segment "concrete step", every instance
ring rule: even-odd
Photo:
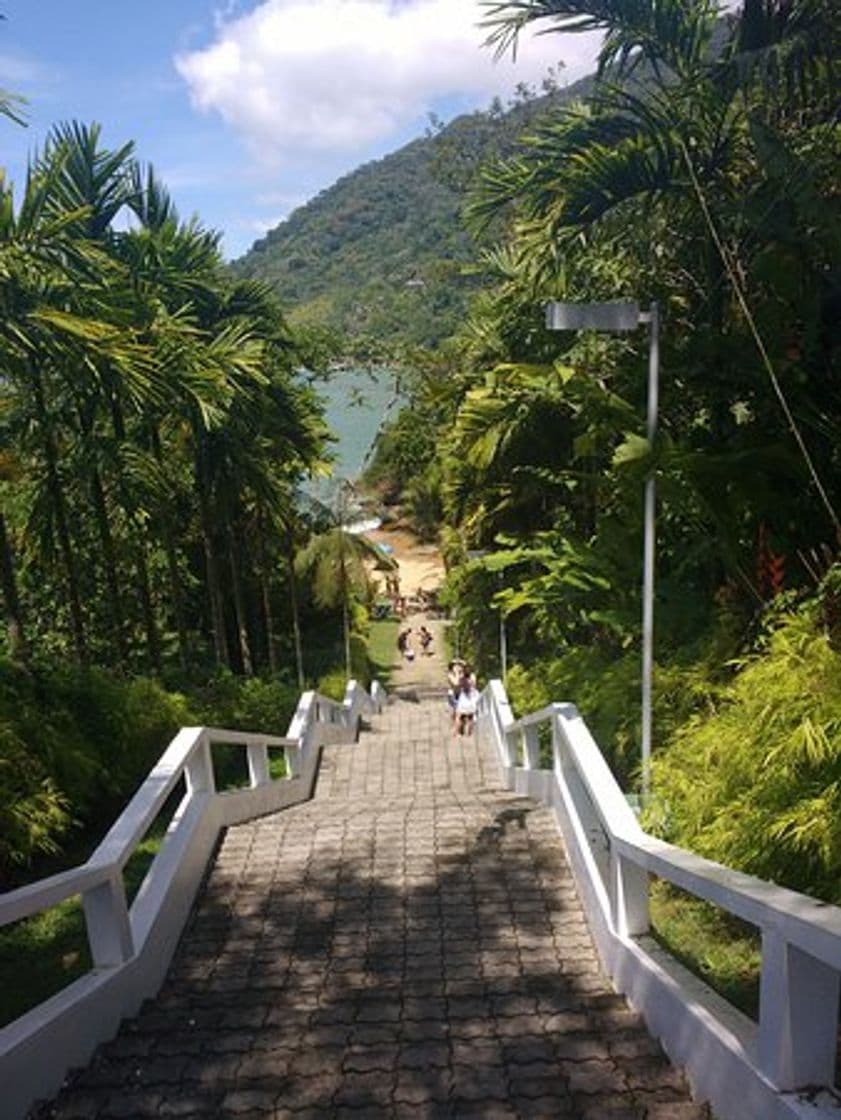
[[[393,699],[416,703],[428,700],[437,700],[446,701],[447,687],[442,685],[422,684],[424,683],[412,684],[405,683],[398,686],[389,694],[389,700]]]

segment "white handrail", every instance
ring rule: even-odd
[[[14,1120],[25,1115],[33,1100],[57,1089],[69,1068],[86,1062],[97,1045],[113,1035],[121,1022],[159,989],[222,828],[301,802],[311,796],[320,751],[324,744],[355,741],[363,715],[381,710],[386,694],[376,681],[369,694],[352,680],[341,703],[309,691],[302,695],[285,737],[204,727],[184,728],[178,733],[88,861],[81,865],[0,896],[0,927],[48,909],[75,895],[82,898],[93,970],[0,1030],[0,1116]],[[123,879],[124,867],[182,777],[186,790],[131,907],[127,905]],[[240,746],[247,751],[249,787],[218,793],[211,750],[214,742]],[[270,779],[268,751],[282,748],[287,760],[287,776],[277,780]]]
[[[739,1120],[800,1115],[796,1092],[806,1087],[834,1085],[841,968],[841,909],[731,869],[644,833],[574,705],[557,703],[515,720],[502,684],[493,680],[481,696],[478,733],[493,740],[508,786],[542,800],[554,808],[602,962],[616,984],[639,1009],[674,1059],[688,1067],[692,1080],[723,1118]],[[651,873],[755,925],[763,934],[759,1024],[754,1024],[685,972],[648,938],[648,892]],[[539,734],[542,726],[552,734],[552,769],[540,766]],[[829,1111],[813,1104],[810,1117],[839,1116],[836,1106]]]

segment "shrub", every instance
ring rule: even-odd
[[[0,726],[0,805],[4,806],[0,818],[0,883],[4,882],[8,870],[14,865],[27,864],[37,855],[54,853],[72,821],[67,800],[47,775],[42,764],[28,752],[25,745],[8,726]]]
[[[320,694],[328,698],[340,701],[344,699],[347,680],[344,669],[337,668],[323,675],[318,681],[317,690]]]
[[[284,737],[299,697],[298,688],[284,681],[255,679],[240,682],[239,693],[233,715],[233,723],[226,725],[240,730],[259,731]]]
[[[625,789],[639,779],[641,730],[640,657],[638,649],[627,650],[618,656],[594,646],[569,650],[557,658],[527,667],[516,665],[509,672],[508,693],[516,712],[522,715],[556,701],[570,701],[577,706],[619,783]],[[709,713],[721,688],[707,659],[655,665],[653,688],[653,721],[656,742],[663,745],[695,713]]]
[[[508,676],[508,693],[516,713],[520,715],[539,709],[552,702],[574,702],[578,708],[621,785],[627,787],[638,765],[637,753],[639,740],[639,655],[626,653],[620,659],[613,659],[595,647],[589,649],[569,650],[559,657],[527,668],[519,665],[513,666]]]
[[[656,797],[646,822],[665,837],[718,861],[836,902],[841,902],[841,655],[835,651],[822,623],[822,600],[816,600],[771,621],[764,648],[744,662],[730,685],[723,687],[709,709],[690,718],[676,732],[668,748],[655,755],[653,772]]]

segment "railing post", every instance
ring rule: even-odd
[[[524,760],[526,769],[531,770],[536,770],[540,769],[540,753],[539,726],[536,724],[530,724],[524,730]]]
[[[185,777],[187,789],[190,794],[199,793],[215,793],[216,789],[210,745],[207,735],[202,735],[200,744],[195,748],[185,766]]]
[[[555,710],[552,715],[551,724],[552,753],[553,757],[553,770],[560,784],[563,782],[563,765],[562,750],[564,743],[564,739],[561,727],[560,718],[560,714]]]
[[[760,1068],[779,1091],[791,1091],[811,1085],[832,1085],[835,1078],[839,1001],[839,972],[789,943],[778,930],[762,930],[762,965],[760,989],[759,1054]]]
[[[518,732],[510,732],[503,730],[501,732],[503,739],[505,749],[506,763],[508,768],[515,769],[518,765],[518,745],[517,741],[519,737]]]
[[[256,741],[247,744],[247,757],[251,789],[271,783],[268,759],[268,749],[266,743],[261,741]]]
[[[645,870],[625,857],[612,845],[610,852],[610,893],[612,922],[617,936],[627,937],[645,934],[649,929],[649,875]]]
[[[133,939],[122,874],[118,872],[103,883],[85,892],[82,898],[89,946],[94,967],[105,968],[117,966],[129,960],[134,954]]]
[[[285,746],[285,754],[289,779],[300,777],[302,765],[302,749],[301,745]]]

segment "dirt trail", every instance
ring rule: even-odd
[[[412,660],[404,659],[395,647],[391,687],[402,689],[414,686],[446,688],[446,650],[445,639],[446,621],[429,615],[417,602],[419,593],[436,591],[443,583],[446,571],[438,546],[421,542],[406,528],[382,527],[364,534],[371,540],[386,547],[398,563],[400,594],[406,598],[407,612],[401,623],[401,629],[411,628],[410,643],[415,655]],[[428,656],[423,654],[420,639],[420,628],[423,624],[434,635]]]

